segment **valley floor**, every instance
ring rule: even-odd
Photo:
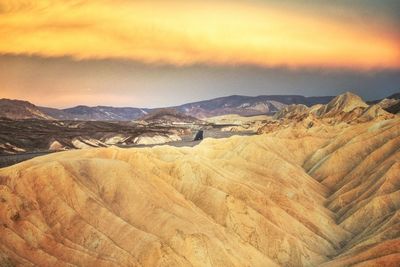
[[[28,152],[24,153],[12,154],[0,154],[0,168],[8,167],[13,165],[39,156],[43,156],[48,154],[60,152],[61,151],[57,151],[45,150],[47,151]],[[217,139],[230,137],[234,135],[245,136],[253,135],[256,134],[252,131],[244,131],[238,132],[222,131],[217,128],[204,131],[204,138],[215,138]],[[193,141],[193,135],[186,135],[181,137],[183,140],[169,142],[164,145],[167,145],[177,147],[192,147],[197,145],[202,141]],[[130,145],[116,145],[121,148],[144,147],[152,147],[160,144],[134,144]]]

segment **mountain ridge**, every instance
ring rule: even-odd
[[[0,117],[14,119],[39,119],[52,120],[56,119],[47,114],[43,113],[38,107],[31,103],[27,101],[22,100],[8,99],[2,98],[0,101]]]
[[[304,104],[309,106],[316,103],[327,103],[334,97],[330,96],[320,96],[307,97],[299,95],[265,95],[253,96],[231,95],[212,99],[186,103],[181,105],[161,108],[114,107],[110,106],[96,106],[78,105],[70,108],[60,109],[48,107],[37,106],[31,103],[39,112],[44,114],[42,117],[32,114],[23,118],[30,119],[34,118],[41,119],[46,119],[46,116],[52,119],[63,120],[117,120],[126,121],[139,119],[151,112],[156,110],[173,108],[188,115],[200,119],[219,115],[234,114],[249,116],[256,115],[272,114],[289,104],[298,103]],[[5,117],[13,119],[20,117],[5,114],[0,111],[0,117]],[[9,100],[14,102],[18,107],[18,100]]]
[[[349,92],[347,92],[333,98],[330,102],[324,105],[318,104],[311,107],[308,107],[304,105],[290,105],[281,110],[274,115],[272,119],[279,120],[285,120],[291,123],[318,119],[318,120],[330,123],[348,123],[363,122],[373,120],[379,117],[384,118],[391,118],[395,116],[386,111],[378,104],[373,104],[369,105],[358,96]]]
[[[230,114],[235,114],[243,116],[266,115],[273,115],[284,109],[290,105],[303,105],[307,107],[311,107],[318,104],[325,105],[338,96],[312,96],[308,97],[300,95],[262,95],[256,96],[234,95],[187,103],[181,105],[161,108],[114,107],[101,105],[97,106],[78,105],[70,108],[61,109],[37,106],[26,101],[2,99],[15,104],[15,110],[21,110],[20,103],[24,103],[30,106],[33,111],[30,115],[26,112],[25,116],[21,116],[16,112],[9,114],[0,108],[0,117],[4,117],[14,119],[45,119],[68,120],[105,121],[129,121],[141,119],[150,113],[162,109],[174,109],[186,115],[201,119]],[[399,93],[393,94],[382,100],[365,102],[369,104],[378,104],[385,110],[391,113],[395,113],[399,112]],[[358,96],[351,94],[356,97],[364,103]],[[326,111],[320,110],[318,111],[323,113]]]

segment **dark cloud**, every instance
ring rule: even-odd
[[[335,95],[350,90],[368,99],[380,98],[400,90],[400,0],[234,0],[229,2],[222,0],[189,1],[177,0],[166,1],[90,0],[37,1],[33,0],[0,0],[0,57],[0,97],[26,99],[38,104],[59,107],[71,106],[75,104],[160,107],[233,94],[251,95],[272,94]]]
[[[0,61],[0,71],[1,97],[26,99],[41,105],[60,107],[72,106],[76,104],[157,107],[175,105],[188,102],[235,94],[249,95],[274,94],[327,95],[334,95],[347,91],[351,91],[360,95],[367,100],[381,98],[400,90],[400,70],[358,71],[351,70],[301,69],[242,67],[217,67],[195,66],[188,67],[154,66],[128,61],[104,60],[93,60],[75,61],[68,58],[56,58],[48,59],[36,57],[14,56],[1,56]]]

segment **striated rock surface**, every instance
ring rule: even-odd
[[[296,104],[294,105],[290,105],[282,109],[273,116],[274,119],[290,119],[296,117],[301,116],[309,111],[309,109],[307,106],[300,104]]]
[[[328,104],[324,105],[319,104],[309,107],[302,105],[291,105],[284,108],[274,115],[273,119],[258,129],[258,133],[264,133],[290,127],[298,127],[309,128],[322,125],[358,124],[373,121],[393,119],[397,116],[390,113],[383,109],[380,104],[373,104],[369,106],[358,96],[348,92],[333,98]]]
[[[171,134],[173,135],[162,135],[146,136],[148,135],[139,136],[134,139],[134,143],[137,144],[143,145],[147,145],[162,144],[170,142],[178,141],[182,140],[181,137],[175,134]]]
[[[400,103],[400,99],[390,99],[386,98],[377,103],[377,105],[378,105],[384,109],[386,110],[395,105],[399,103]]]
[[[138,123],[126,122],[77,121],[33,120],[12,120],[0,118],[0,156],[10,154],[18,154],[22,152],[28,152],[53,151],[94,147],[104,147],[114,145],[119,145],[123,146],[130,145],[134,145],[137,140],[147,137],[160,136],[159,141],[165,138],[165,142],[177,140],[181,136],[190,134],[191,130],[189,126],[173,125],[142,125]]]
[[[357,118],[358,122],[362,122],[369,121],[377,119],[387,119],[394,118],[394,116],[386,111],[381,107],[378,105],[371,105],[363,111],[363,113]]]
[[[235,136],[228,139],[206,139],[195,148],[162,146],[147,148],[122,149],[113,147],[63,152],[37,158],[8,168],[0,169],[0,266],[250,266],[398,266],[400,250],[400,118],[349,125],[335,125],[317,124],[309,128],[292,126],[281,128],[269,134],[246,137]]]
[[[360,97],[356,95],[349,92],[346,92],[346,93],[339,95],[329,102],[328,104],[321,106],[321,108],[316,111],[317,115],[327,117],[336,115],[342,112],[350,112],[357,108],[367,108],[368,106]]]
[[[374,104],[376,104],[383,108],[386,111],[393,114],[399,114],[400,112],[400,93],[395,93],[381,100],[376,100],[371,102]]]
[[[235,114],[229,114],[225,115],[207,118],[206,121],[213,124],[217,126],[223,126],[222,131],[235,132],[257,132],[258,129],[264,125],[267,121],[271,120],[271,117],[266,115],[250,116],[244,117],[246,116],[242,116]]]

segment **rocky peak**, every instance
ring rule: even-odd
[[[367,108],[368,106],[360,97],[352,93],[348,92],[345,93],[337,96],[333,99],[326,105],[322,106],[318,111],[317,114],[320,116],[324,116],[335,115],[342,112],[346,112],[344,113],[350,112],[357,108]]]

